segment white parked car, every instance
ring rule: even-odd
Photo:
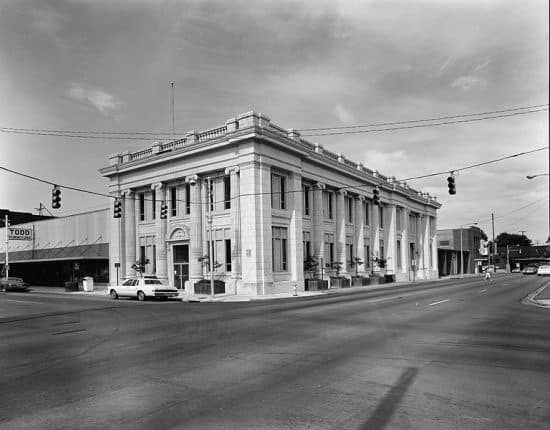
[[[542,276],[550,276],[550,265],[541,265],[543,266],[539,266],[537,271],[537,275]]]
[[[178,296],[178,290],[174,287],[163,285],[161,281],[155,276],[144,276],[140,277],[133,277],[128,279],[119,285],[109,287],[108,291],[111,298],[116,299],[119,297],[127,297],[136,298],[140,301],[144,301],[148,298],[161,298],[165,299]]]

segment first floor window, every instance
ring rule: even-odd
[[[272,256],[273,272],[282,272],[288,270],[287,255],[287,228],[283,227],[272,227]]]
[[[370,253],[370,245],[368,244],[367,243],[364,247],[365,257],[365,261],[364,263],[366,268],[370,268],[371,264],[371,257],[372,257]]]
[[[229,239],[225,239],[225,268],[226,272],[231,272],[232,268],[231,261],[231,256],[232,252],[231,247],[231,240]]]
[[[213,250],[214,272],[219,274],[224,273],[231,272],[231,240],[228,238],[230,234],[229,229],[217,229],[213,231],[213,242],[207,241],[208,250],[207,251],[207,256],[209,256],[211,248]],[[206,271],[210,270],[208,266],[209,262],[209,257],[205,262]]]
[[[354,258],[353,249],[353,240],[351,236],[346,236],[346,247],[345,245],[346,256],[347,270],[350,271],[353,269],[354,265],[353,258]]]
[[[303,256],[304,262],[308,260],[311,256],[311,233],[309,232],[303,232]]]
[[[334,235],[329,233],[325,233],[324,242],[324,258],[326,266],[327,267],[332,267],[332,265],[334,261]]]
[[[401,243],[401,241],[399,240],[397,240],[396,245],[397,248],[396,253],[397,253],[396,258],[397,269],[400,270],[402,269]]]

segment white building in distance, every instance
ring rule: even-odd
[[[260,295],[304,289],[304,279],[313,276],[334,277],[337,267],[339,276],[349,278],[356,275],[367,277],[379,272],[381,266],[398,281],[437,278],[436,211],[441,205],[428,194],[413,190],[405,183],[383,175],[301,138],[295,129],[286,130],[272,123],[266,115],[248,112],[226,121],[225,125],[201,132],[190,131],[183,139],[155,144],[144,150],[111,155],[108,166],[99,171],[109,179],[109,193],[123,201],[122,218],[112,218],[109,255],[111,280],[116,279],[115,263],[120,263],[120,277],[134,276],[133,264],[147,261],[146,272],[155,274],[169,284],[193,293],[193,285],[208,275],[209,238],[211,227],[215,265],[215,278],[225,281],[226,293]],[[311,274],[304,268],[304,262],[311,255],[320,263]],[[380,190],[380,206],[372,205],[374,187]],[[161,215],[163,201],[167,206],[167,217]]]

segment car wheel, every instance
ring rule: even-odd
[[[144,301],[146,297],[143,291],[138,291],[137,296],[138,300],[140,301]]]
[[[118,299],[118,295],[116,291],[113,288],[110,292],[110,297],[115,300]]]

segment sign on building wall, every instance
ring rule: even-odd
[[[29,241],[32,240],[33,234],[33,229],[31,228],[24,228],[10,227],[9,229],[8,240],[25,240]]]
[[[480,245],[479,252],[480,254],[485,256],[488,255],[488,246],[489,242],[488,241],[480,240]]]

